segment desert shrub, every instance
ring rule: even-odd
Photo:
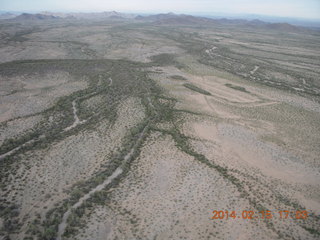
[[[226,86],[233,89],[244,92],[248,92],[247,93],[249,92],[243,87],[231,84],[228,83],[224,85]]]
[[[169,77],[172,79],[177,80],[188,80],[184,77],[179,75],[173,75]]]
[[[48,227],[50,228],[46,228],[43,233],[42,238],[42,239],[47,240],[51,240],[55,239],[56,231],[54,227]]]
[[[189,83],[186,83],[182,85],[186,86],[185,87],[189,89],[200,93],[206,95],[211,95],[211,93],[198,87],[194,85]]]
[[[176,63],[176,61],[174,59],[174,55],[165,53],[157,55],[156,55],[151,58],[153,62],[159,65],[175,65]]]

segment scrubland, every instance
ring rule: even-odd
[[[319,71],[320,67],[319,32],[312,31],[305,33],[270,30],[227,24],[162,24],[133,20],[78,20],[66,19],[23,22],[8,20],[1,20],[0,63],[0,239],[256,239],[318,239],[320,232],[320,158],[320,92]],[[211,219],[214,211],[236,211],[239,216],[244,210],[253,211],[257,217],[260,211],[272,211],[273,219]],[[279,219],[280,210],[309,212],[306,219]],[[113,179],[107,185],[102,184],[108,179]]]

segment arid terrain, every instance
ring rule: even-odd
[[[320,239],[320,32],[287,24],[264,24],[247,21],[212,20],[184,15],[163,14],[146,17],[115,15],[84,17],[40,15],[22,15],[12,19],[0,20],[0,239],[82,240],[133,239]],[[236,217],[214,219],[213,211],[236,212]],[[245,219],[244,211],[252,211],[254,219]],[[288,218],[282,217],[278,211],[290,211]]]

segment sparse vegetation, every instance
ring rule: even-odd
[[[226,86],[239,91],[246,92],[248,93],[248,91],[243,87],[231,84],[228,83],[224,85],[226,85]]]
[[[182,85],[186,86],[185,87],[189,89],[205,95],[209,95],[210,97],[211,93],[198,87],[194,85],[189,83],[186,83]]]
[[[177,80],[188,80],[184,77],[179,75],[173,75],[169,77],[172,79]]]
[[[155,24],[141,20],[123,21],[67,21],[20,24],[18,20],[1,23],[2,50],[0,69],[1,109],[0,136],[0,236],[15,239],[55,239],[66,212],[72,207],[62,239],[94,239],[99,234],[108,232],[110,239],[134,238],[139,239],[151,239],[159,237],[171,239],[188,239],[235,238],[243,228],[238,223],[223,219],[212,224],[210,213],[214,209],[224,211],[232,209],[262,211],[273,210],[309,210],[308,219],[289,221],[276,218],[249,221],[246,230],[254,239],[270,238],[289,239],[318,239],[320,220],[313,211],[313,204],[318,202],[316,175],[320,164],[315,160],[319,154],[319,101],[317,33],[292,34],[231,24],[197,23],[197,19],[181,16],[186,22],[176,19],[168,24],[164,20]],[[112,176],[121,167],[122,172],[75,207],[73,206]],[[186,94],[190,90],[201,94]],[[191,227],[190,218],[195,222]]]

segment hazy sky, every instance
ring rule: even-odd
[[[126,12],[160,12],[193,13],[228,13],[239,14],[248,13],[288,17],[313,18],[320,19],[320,0],[157,0],[159,1],[151,0],[0,0],[0,10],[23,11],[74,11],[72,12],[79,11],[87,12],[94,11],[110,11],[112,10]]]

